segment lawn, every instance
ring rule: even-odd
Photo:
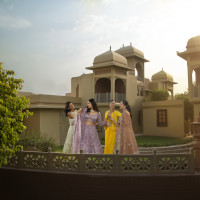
[[[169,137],[155,136],[137,136],[136,139],[139,147],[156,147],[167,146],[176,145],[185,144],[193,141],[193,139],[192,137],[178,138]]]
[[[136,136],[136,139],[139,147],[156,147],[167,146],[176,145],[185,144],[193,141],[193,139],[192,137],[182,138],[164,137],[160,136]],[[55,148],[55,152],[62,152],[63,146],[58,146]],[[102,145],[104,145],[104,138],[99,139],[101,140]]]

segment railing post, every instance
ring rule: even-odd
[[[81,149],[80,148],[79,161],[79,171],[80,173],[84,172],[84,166],[85,168],[84,163],[85,165],[84,160],[84,156],[83,152],[85,152]]]
[[[120,170],[121,165],[120,167],[119,154],[119,150],[116,150],[115,159],[115,173],[118,174],[120,173],[121,169]]]
[[[21,149],[19,155],[19,164],[20,168],[22,168],[23,162],[23,149]]]
[[[193,135],[195,139],[194,145],[193,145],[195,160],[195,169],[196,171],[200,171],[200,122],[192,122],[191,124],[191,128]]]
[[[157,162],[157,152],[155,148],[154,147],[152,154],[153,152],[153,161],[152,165],[153,163],[152,169],[153,167],[152,172],[154,174],[158,173],[157,172],[157,167],[158,169]]]
[[[48,149],[47,160],[48,158],[47,163],[48,167],[47,165],[47,170],[52,170],[52,166],[51,166],[53,162],[53,160],[51,160],[51,151],[52,151],[51,147],[48,147]]]

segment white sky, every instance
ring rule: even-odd
[[[16,78],[23,78],[25,82],[22,90],[40,94],[52,94],[63,95],[71,91],[71,77],[78,76],[84,73],[91,73],[85,67],[91,66],[93,62],[94,57],[108,50],[111,44],[113,51],[119,48],[123,45],[129,45],[131,41],[133,46],[144,52],[145,58],[151,61],[145,64],[145,77],[151,79],[152,75],[163,69],[174,77],[174,81],[179,83],[175,86],[175,93],[181,93],[187,90],[188,86],[187,81],[187,62],[176,55],[176,51],[185,51],[187,42],[190,38],[200,34],[200,0],[56,0],[0,0],[0,61],[4,61],[4,69],[13,69],[16,73]]]

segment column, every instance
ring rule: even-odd
[[[188,63],[188,82],[189,96],[190,101],[193,97],[193,93],[192,80],[192,70],[190,65]]]
[[[115,78],[112,74],[111,81],[111,99],[115,100]]]

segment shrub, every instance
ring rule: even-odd
[[[152,91],[150,99],[152,100],[150,101],[163,101],[168,99],[169,95],[168,91],[162,90],[156,90]]]
[[[105,145],[105,137],[104,136],[100,138],[100,141],[102,145]]]
[[[25,134],[25,132],[19,136],[19,139],[18,144],[24,147],[24,149],[26,149],[32,147],[32,149],[47,152],[49,147],[50,147],[52,151],[55,151],[55,146],[56,148],[55,141],[51,138],[47,138],[43,136],[38,136],[40,135],[33,132],[32,133],[26,132]]]

